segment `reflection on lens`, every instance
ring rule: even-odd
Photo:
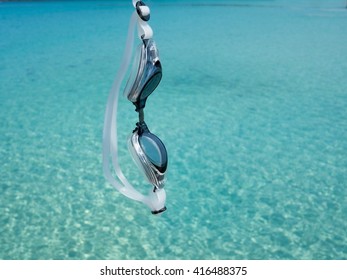
[[[141,93],[140,94],[140,99],[144,99],[148,97],[156,88],[159,84],[162,78],[161,65],[159,61],[155,64],[158,65],[154,72],[149,74],[151,75],[149,79],[144,86]],[[152,68],[151,70],[153,70]]]
[[[165,147],[161,140],[156,136],[153,134],[149,132],[144,132],[139,138],[139,143],[145,154],[151,162],[151,163],[157,167],[159,171],[163,173],[166,169],[167,167],[167,152]]]

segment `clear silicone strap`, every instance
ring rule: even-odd
[[[105,177],[114,187],[124,195],[132,199],[141,201],[145,198],[137,191],[136,191],[128,181],[121,170],[119,165],[118,158],[117,128],[116,126],[117,120],[117,114],[118,98],[121,84],[130,63],[134,38],[134,31],[137,20],[137,14],[135,11],[131,16],[125,50],[120,68],[118,71],[109,95],[105,113],[103,136],[103,168]],[[124,184],[121,184],[114,178],[110,169],[110,155],[111,157],[114,170],[118,178]]]
[[[150,27],[148,23],[139,18],[138,19],[138,34],[139,38],[144,39],[149,39],[153,37],[153,31],[151,27]]]

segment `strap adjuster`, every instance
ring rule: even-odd
[[[155,215],[158,214],[159,214],[167,210],[166,206],[163,207],[163,208],[159,210],[154,210],[150,212]]]
[[[150,18],[150,10],[148,6],[142,1],[138,1],[136,4],[136,9],[137,13],[142,20],[144,21],[148,21]]]

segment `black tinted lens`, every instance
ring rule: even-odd
[[[157,167],[159,171],[163,173],[166,171],[168,159],[167,154],[166,148],[162,142],[158,137],[153,134],[149,132],[143,132],[139,138],[139,141],[140,145],[148,159],[150,160],[153,165]]]
[[[156,88],[160,82],[162,77],[162,72],[160,71],[158,71],[150,78],[144,86],[141,93],[141,97],[139,98],[143,99],[147,98]]]

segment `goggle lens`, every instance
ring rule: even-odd
[[[157,167],[160,172],[163,173],[166,171],[168,159],[167,154],[167,152],[165,147],[161,140],[155,135],[149,132],[143,132],[139,137],[139,142],[142,149],[145,154],[152,164]]]

